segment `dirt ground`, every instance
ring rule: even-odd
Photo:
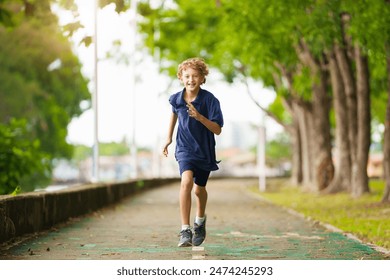
[[[0,245],[0,259],[67,260],[91,259],[96,260],[178,260],[199,259],[222,260],[246,260],[265,259],[272,260],[345,259],[349,260],[360,259],[389,259],[390,256],[375,250],[371,247],[349,238],[341,233],[329,231],[317,223],[309,221],[265,201],[250,191],[249,187],[259,183],[254,179],[211,179],[207,187],[209,199],[206,211],[208,216],[206,241],[199,247],[177,248],[180,225],[178,197],[180,187],[177,183],[167,185],[124,199],[120,203],[82,217],[75,218],[48,231],[32,236],[22,238],[16,241]],[[191,215],[194,217],[195,204]]]

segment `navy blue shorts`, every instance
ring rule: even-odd
[[[191,170],[193,173],[194,181],[196,185],[203,187],[205,187],[207,183],[210,173],[210,171],[208,171],[201,169],[197,167],[192,163],[187,161],[179,161],[180,176],[185,171]]]

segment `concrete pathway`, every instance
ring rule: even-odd
[[[345,260],[368,259],[384,260],[390,257],[342,234],[329,231],[317,224],[309,221],[266,202],[247,188],[257,184],[257,180],[215,179],[210,181],[208,186],[209,200],[206,212],[208,216],[206,241],[199,247],[181,248],[177,247],[180,224],[178,200],[179,184],[171,184],[127,198],[117,204],[82,217],[75,218],[48,231],[7,244],[0,245],[0,259],[47,260],[77,260],[81,259],[104,260],[186,260],[193,259],[226,260],[257,260],[261,259],[308,260],[341,259]]]

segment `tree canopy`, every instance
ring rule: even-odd
[[[178,0],[174,1],[161,1],[160,7],[152,6],[149,1],[141,1],[137,9],[141,15],[140,30],[144,36],[144,42],[152,54],[157,52],[162,69],[173,76],[177,63],[188,57],[201,56],[213,67],[217,68],[231,82],[238,78],[251,78],[262,81],[266,86],[273,87],[277,95],[275,102],[266,111],[291,133],[293,148],[293,178],[296,183],[302,184],[311,190],[331,192],[347,190],[356,197],[368,191],[367,165],[371,136],[371,124],[384,122],[388,89],[387,48],[390,35],[390,2],[381,0],[368,1],[336,0],[275,1],[255,0],[232,1],[228,0],[188,1]]]
[[[39,149],[48,159],[61,158],[71,158],[74,148],[66,142],[67,127],[73,117],[79,116],[83,111],[80,107],[80,102],[91,99],[87,85],[88,81],[81,73],[81,65],[77,56],[73,53],[71,44],[68,38],[63,35],[63,31],[59,25],[57,16],[51,11],[51,6],[55,1],[44,0],[34,1],[17,1],[5,0],[1,2],[0,19],[0,101],[0,123],[7,125],[13,119],[23,119],[27,120],[25,135],[34,145],[30,148]],[[42,182],[31,177],[21,186],[22,190],[32,190],[37,182]],[[46,184],[50,179],[50,173],[45,172],[44,175]],[[67,7],[72,1],[58,1]],[[38,162],[43,159],[38,157],[34,160]],[[7,171],[2,169],[2,173]]]

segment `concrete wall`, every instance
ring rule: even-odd
[[[125,197],[139,192],[179,180],[171,178],[169,179],[151,179],[139,181],[133,181],[118,183],[91,184],[78,186],[63,190],[52,192],[35,192],[17,195],[18,196],[4,196],[0,197],[0,243],[2,243],[16,237],[26,234],[38,232],[49,228],[72,217],[83,215],[108,205],[119,201]]]

